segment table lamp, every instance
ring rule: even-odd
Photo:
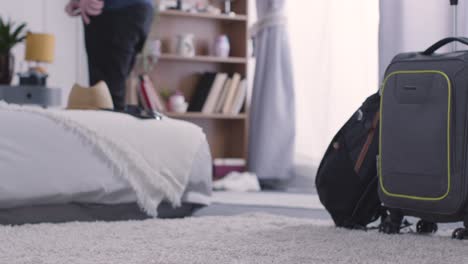
[[[41,63],[51,63],[54,61],[55,45],[55,38],[52,34],[32,33],[28,33],[26,39],[26,44],[25,59],[26,61],[35,63],[32,67],[30,63],[29,70],[25,73],[19,73],[20,81],[20,85],[36,85],[45,86],[48,75],[46,70],[41,66]]]

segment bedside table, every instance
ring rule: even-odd
[[[0,85],[0,100],[4,100],[8,103],[23,105],[39,105],[43,107],[57,107],[61,105],[61,89],[56,88],[52,88],[41,86],[17,85],[19,86]]]

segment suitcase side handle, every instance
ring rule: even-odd
[[[430,47],[421,54],[426,55],[431,55],[437,50],[447,44],[455,41],[468,45],[468,38],[460,37],[447,37],[449,38],[445,38],[437,42]]]

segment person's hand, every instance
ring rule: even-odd
[[[97,16],[101,14],[104,6],[104,2],[101,0],[80,0],[79,3],[79,7],[81,11],[81,15],[83,20],[85,24],[89,24],[90,20],[89,16]]]
[[[101,0],[70,0],[70,2],[66,5],[65,10],[68,15],[72,16],[76,16],[81,15],[82,18],[85,24],[89,24],[90,20],[89,16],[96,16],[101,14],[104,6],[104,2]]]
[[[66,13],[70,16],[78,16],[80,12],[79,11],[80,6],[79,5],[79,1],[75,0],[70,0],[68,4],[66,5],[65,9]]]
[[[101,14],[104,6],[104,2],[101,0],[80,0],[79,3],[79,8],[81,11],[81,15],[83,20],[85,24],[89,24],[90,20],[89,16],[97,16]]]

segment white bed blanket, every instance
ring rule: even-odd
[[[41,108],[10,105],[0,101],[0,111],[24,112],[49,119],[68,133],[78,136],[84,144],[92,147],[94,154],[103,161],[120,177],[127,180],[136,193],[138,202],[144,211],[152,216],[157,216],[157,207],[162,200],[167,200],[175,206],[179,205],[184,191],[187,185],[190,172],[197,152],[206,140],[201,129],[189,123],[165,118],[161,121],[153,120],[143,120],[124,114],[102,111],[79,111],[45,110]],[[0,141],[2,149],[3,160],[14,159],[15,154],[28,151],[15,149],[18,145]]]

